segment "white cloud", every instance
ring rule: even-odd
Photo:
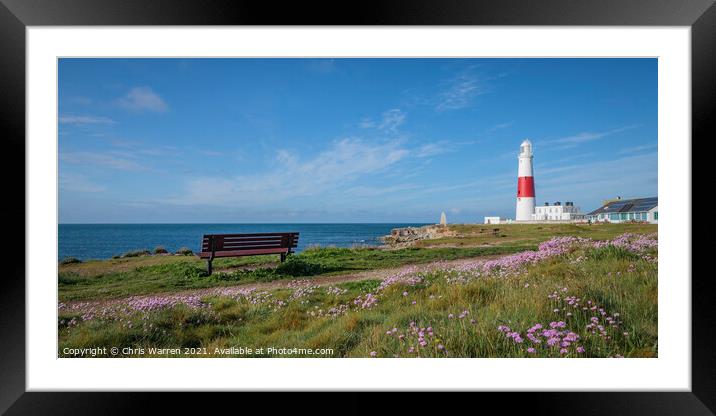
[[[381,120],[377,122],[369,118],[364,118],[359,124],[361,128],[373,128],[381,131],[393,133],[397,133],[398,127],[404,124],[407,114],[401,110],[396,108],[383,112]]]
[[[625,154],[638,153],[647,150],[651,150],[656,148],[658,144],[654,143],[651,143],[653,144],[649,144],[637,146],[622,149],[617,153],[621,154]]]
[[[64,152],[59,155],[60,160],[70,163],[83,165],[88,164],[92,164],[118,170],[137,171],[146,170],[146,168],[135,161],[109,154],[90,152]]]
[[[452,152],[456,149],[449,142],[445,141],[439,141],[437,142],[425,144],[416,149],[412,153],[413,155],[419,158],[429,157]]]
[[[373,120],[369,118],[364,118],[359,124],[360,127],[363,128],[367,129],[370,128],[374,128],[376,127],[376,123]]]
[[[537,184],[537,175],[540,175],[539,183],[546,186],[569,185],[599,181],[606,178],[616,185],[621,182],[631,177],[641,180],[649,176],[657,174],[657,154],[652,152],[648,154],[629,156],[611,160],[565,166],[539,172],[535,172]]]
[[[631,125],[622,127],[600,132],[583,132],[570,136],[539,142],[543,145],[559,145],[558,149],[563,149],[572,148],[584,143],[598,140],[611,135],[619,133],[639,127],[641,125]]]
[[[93,124],[115,124],[116,122],[109,118],[105,117],[101,117],[82,115],[69,115],[66,114],[58,116],[58,120],[60,124],[82,125]]]
[[[251,175],[243,175],[230,178],[204,177],[189,181],[186,185],[184,195],[171,199],[175,204],[234,206],[247,206],[299,197],[311,197],[340,189],[360,177],[379,173],[409,156],[411,151],[400,146],[398,141],[393,141],[375,144],[358,139],[349,138],[334,142],[328,149],[308,160],[302,160],[298,155],[283,149],[277,153],[274,168],[266,173]]]
[[[505,122],[507,123],[502,123],[495,125],[488,129],[489,132],[493,132],[498,130],[506,128],[511,127],[513,123],[511,122]]]
[[[168,110],[168,106],[163,99],[150,88],[146,87],[136,87],[129,90],[129,92],[123,97],[117,100],[118,105],[124,108],[136,111],[143,111],[164,112]]]
[[[467,107],[471,102],[474,97],[482,93],[479,84],[478,78],[474,75],[465,73],[458,76],[450,81],[448,88],[438,95],[435,107],[437,111],[445,111],[461,109]]]
[[[412,191],[421,187],[414,184],[398,184],[400,185],[384,186],[357,186],[345,190],[345,193],[353,197],[366,197],[370,198],[375,197],[401,193],[408,191]]]
[[[84,192],[91,193],[102,192],[106,190],[105,186],[94,183],[84,176],[80,175],[65,173],[60,173],[59,178],[59,185],[61,190],[75,192]]]
[[[629,156],[607,161],[602,161],[579,165],[565,166],[564,168],[547,173],[535,172],[535,182],[538,200],[544,197],[557,200],[573,200],[585,210],[589,210],[603,199],[617,195],[644,196],[651,196],[657,192],[656,181],[658,173],[657,153],[652,153]]]
[[[382,130],[386,130],[395,132],[399,126],[403,124],[407,115],[399,109],[392,109],[383,113],[383,118],[382,123],[377,127]]]
[[[657,153],[652,153],[618,158],[611,160],[541,169],[535,171],[535,184],[538,203],[546,201],[572,201],[585,212],[596,208],[602,200],[616,195],[643,196],[655,196],[657,191]],[[487,212],[504,213],[510,216],[514,216],[514,202],[516,186],[516,172],[489,177],[475,178],[469,182],[426,188],[423,192],[441,194],[441,200],[454,199],[450,202],[455,205],[468,206]],[[482,189],[489,189],[488,193],[484,193]]]

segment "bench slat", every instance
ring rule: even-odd
[[[238,249],[281,248],[279,247],[296,248],[298,243],[299,233],[253,233],[251,234],[226,234],[204,235],[201,248],[201,252],[210,252],[210,237],[214,237],[214,247],[215,251],[222,251]]]
[[[211,235],[231,238],[236,237],[266,237],[279,236],[296,235],[300,234],[296,232],[288,232],[286,233],[258,233],[236,234],[209,234]],[[203,236],[207,237],[208,235]]]
[[[266,248],[277,247],[287,247],[292,245],[290,244],[286,245],[281,242],[254,242],[236,243],[232,243],[224,242],[223,244],[220,242],[215,242],[215,250],[223,250],[231,248],[252,247],[262,247]],[[206,245],[202,245],[202,251],[210,251],[210,247],[207,243]]]
[[[248,256],[257,255],[280,254],[281,258],[281,262],[285,261],[287,255],[292,254],[292,249],[297,247],[299,235],[298,231],[288,233],[261,233],[239,234],[205,234],[202,239],[201,250],[198,254],[200,258],[207,260],[207,271],[210,276],[212,272],[212,262],[214,258]]]
[[[219,238],[215,238],[214,241],[217,242],[222,242],[225,244],[229,244],[252,243],[257,243],[259,244],[264,243],[268,244],[281,243],[287,240],[283,239],[261,239],[257,240],[253,239],[237,240],[227,240]],[[209,244],[208,240],[202,243],[205,244]]]
[[[271,248],[267,249],[255,249],[249,250],[227,251],[215,251],[215,258],[224,257],[235,257],[256,255],[271,254],[284,254],[288,252],[288,248]],[[209,252],[202,252],[198,254],[200,258],[207,258],[212,254]]]
[[[227,238],[219,236],[215,236],[214,239],[217,240],[221,240],[229,242],[235,242],[258,241],[280,241],[289,240],[289,241],[298,239],[295,237],[291,239],[291,236],[275,237],[262,237],[240,238]],[[203,239],[204,242],[208,242],[209,238],[207,237]]]
[[[238,242],[245,241],[280,241],[288,237],[282,236],[260,237],[247,237],[243,238],[237,237],[230,237],[219,236],[215,237],[226,241],[234,241]]]
[[[289,249],[288,247],[279,245],[278,244],[272,245],[263,245],[255,244],[257,245],[237,246],[230,246],[216,247],[214,251],[238,251],[243,250],[260,249],[283,248]],[[207,252],[212,250],[206,250]]]

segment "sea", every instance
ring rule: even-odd
[[[379,237],[389,234],[393,228],[427,225],[422,223],[361,223],[331,224],[273,224],[63,224],[59,225],[58,259],[73,257],[83,260],[94,259],[107,259],[130,251],[143,249],[152,250],[159,245],[172,252],[182,247],[188,247],[197,253],[203,234],[282,232],[300,232],[297,253],[311,246],[334,247],[376,246],[381,244]]]

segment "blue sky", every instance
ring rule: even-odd
[[[657,195],[657,59],[61,59],[59,63],[59,218],[62,223],[241,222],[438,222],[441,211],[445,211],[449,222],[480,222],[486,214],[514,218],[518,147],[525,137],[533,141],[537,202],[573,201],[585,211],[597,208],[602,200],[616,196],[641,197]]]

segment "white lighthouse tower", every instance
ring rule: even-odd
[[[532,145],[530,141],[526,139],[522,143],[520,147],[520,153],[518,157],[518,185],[515,221],[524,221],[531,220],[535,210],[535,193],[532,161],[533,157]]]

